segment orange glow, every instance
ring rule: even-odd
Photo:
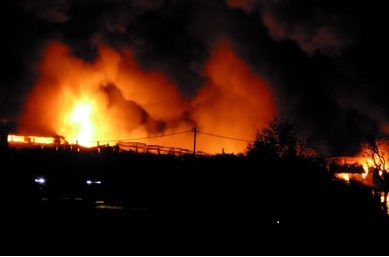
[[[208,80],[191,100],[183,97],[178,87],[164,74],[157,70],[144,70],[137,63],[131,49],[125,48],[119,51],[103,44],[99,45],[99,56],[94,62],[87,62],[71,55],[70,49],[66,45],[56,42],[49,44],[39,67],[40,75],[26,101],[24,111],[20,118],[17,134],[43,137],[64,136],[67,142],[88,147],[104,144],[115,144],[119,142],[130,142],[151,145],[158,145],[173,149],[193,149],[194,141],[193,127],[198,128],[196,150],[205,153],[243,153],[249,141],[255,139],[255,132],[273,118],[276,112],[273,97],[269,85],[235,54],[227,41],[221,40],[214,48],[204,73]]]
[[[360,174],[360,179],[358,174],[354,174],[354,179],[356,178],[362,180],[363,183],[370,186],[373,186],[373,182],[371,170],[373,168],[375,168],[375,164],[372,158],[372,152],[368,149],[367,145],[364,145],[361,151],[356,156],[348,157],[341,157],[331,158],[331,160],[340,165],[347,164],[357,164],[363,166],[364,173]],[[380,177],[382,174],[382,169],[388,170],[387,164],[389,160],[389,142],[383,139],[381,140],[377,140],[376,143],[381,154],[384,160],[384,165],[381,165],[379,173]],[[337,175],[341,177],[343,175]]]
[[[200,90],[192,105],[198,104],[193,111],[193,117],[197,122],[199,131],[204,131],[216,134],[227,135],[234,138],[249,139],[254,139],[255,135],[256,129],[265,127],[270,120],[274,118],[276,114],[276,110],[272,93],[269,86],[266,81],[252,71],[249,66],[240,59],[234,52],[226,40],[220,40],[215,46],[205,71],[205,75],[210,78],[208,83]],[[222,147],[240,152],[246,147],[248,142],[244,141],[226,140],[211,137],[199,134],[198,140],[200,145],[208,145],[207,149],[212,149],[212,152],[220,152]]]
[[[349,174],[347,173],[339,173],[335,175],[337,176],[335,177],[337,177],[346,181],[349,182],[350,178],[349,179]]]
[[[383,131],[385,134],[389,134],[389,124],[385,124],[381,125],[382,132]]]
[[[55,141],[57,140],[53,137],[46,137],[34,136],[16,135],[10,134],[7,139],[9,143],[18,143],[37,144],[39,145],[44,144],[54,144],[57,142],[60,144],[62,144],[66,142],[63,140]]]

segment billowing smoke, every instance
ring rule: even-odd
[[[198,130],[198,150],[209,153],[226,152],[243,152],[250,139],[254,138],[256,129],[265,126],[275,115],[275,108],[272,94],[269,87],[264,80],[253,73],[247,65],[236,56],[226,40],[221,39],[211,51],[211,55],[203,74],[207,81],[193,98],[188,100],[180,92],[177,86],[160,70],[144,70],[137,63],[130,48],[124,48],[119,51],[103,44],[98,47],[98,58],[91,62],[72,56],[69,48],[65,44],[52,42],[48,45],[39,70],[40,76],[26,102],[25,109],[19,123],[19,133],[31,135],[64,135],[70,142],[83,144],[89,146],[101,143],[136,140],[153,144],[191,149],[193,141],[192,127]],[[162,137],[173,134],[180,134],[173,137]]]
[[[226,151],[239,152],[254,137],[255,131],[276,115],[286,118],[297,124],[303,133],[319,144],[324,154],[332,155],[357,154],[361,145],[358,140],[365,134],[386,133],[388,129],[387,79],[385,67],[387,39],[383,37],[385,13],[382,3],[363,3],[351,1],[222,0],[210,1],[193,0],[127,1],[117,0],[77,1],[67,0],[45,1],[36,0],[30,1],[19,0],[1,2],[2,60],[5,64],[0,79],[0,119],[7,121],[12,131],[41,134],[60,134],[75,139],[82,131],[91,141],[156,137],[146,143],[168,145],[180,142],[182,147],[191,148],[193,133],[179,133],[198,128],[198,145],[203,151],[220,152],[224,147]],[[177,136],[161,137],[170,133]],[[74,129],[74,135],[65,133]]]

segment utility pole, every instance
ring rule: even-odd
[[[196,127],[193,127],[192,131],[194,132],[194,141],[193,152],[193,156],[196,157],[196,134],[197,132]],[[197,103],[196,105],[198,108],[199,104],[199,103]]]
[[[196,127],[193,128],[194,136],[194,142],[193,151],[193,155],[196,156]]]

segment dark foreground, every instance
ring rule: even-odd
[[[383,248],[382,239],[387,237],[384,233],[386,226],[374,228],[368,227],[364,221],[354,226],[339,223],[330,225],[321,220],[284,220],[271,222],[267,220],[257,220],[265,217],[253,217],[242,209],[239,214],[232,206],[217,214],[211,211],[204,210],[189,214],[176,213],[168,214],[163,214],[152,211],[138,210],[127,211],[99,210],[82,210],[67,206],[62,209],[39,211],[33,209],[23,210],[10,216],[2,215],[2,242],[1,251],[2,255],[48,255],[52,256],[65,255],[139,255],[177,255],[181,256],[194,255],[235,255],[239,256],[254,255],[386,255],[387,249]]]
[[[307,178],[303,170],[307,168],[311,174],[316,167],[303,168],[300,173],[284,172],[290,166],[254,166],[246,160],[222,157],[211,159],[178,159],[170,157],[121,155],[112,153],[105,155],[82,155],[66,152],[31,152],[15,152],[2,159],[4,164],[1,197],[2,208],[1,225],[2,235],[0,253],[4,255],[209,255],[388,255],[389,251],[385,246],[388,241],[389,228],[387,216],[380,212],[376,204],[370,197],[369,189],[357,185],[353,186],[327,182],[327,175],[320,174]],[[73,182],[91,178],[102,180],[101,187],[92,188]],[[38,176],[44,176],[50,181],[57,181],[53,187],[42,188],[33,180]]]

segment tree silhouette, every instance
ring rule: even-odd
[[[281,120],[275,117],[273,120],[269,122],[268,126],[257,131],[256,137],[254,143],[248,145],[246,149],[248,156],[255,157],[270,159],[281,158],[293,158],[297,156],[298,150],[298,137],[295,131],[293,124],[285,120]]]
[[[379,195],[379,192],[383,192],[384,196],[383,203],[383,208],[386,214],[387,210],[387,201],[389,190],[389,174],[386,168],[386,161],[384,152],[381,146],[382,145],[377,137],[372,135],[364,136],[365,147],[370,154],[371,159],[373,162],[374,167],[373,172],[374,192],[376,196]]]
[[[335,178],[333,173],[329,172],[326,160],[318,155],[305,155],[301,148],[314,146],[303,142],[303,137],[295,132],[295,127],[292,123],[276,118],[269,123],[268,127],[259,130],[254,143],[247,147],[247,156],[251,157],[256,168],[261,174],[261,180],[272,181],[266,188],[273,193],[266,196],[271,199],[268,207],[273,210],[275,214],[296,223],[312,221],[314,223],[316,219],[321,219],[322,223],[329,227],[337,228],[344,224],[351,224],[357,220],[375,215],[375,205],[371,198],[371,190],[359,184],[348,184]],[[377,145],[372,144],[371,148],[373,152],[377,167],[386,172],[384,158]],[[389,187],[385,187],[387,192]],[[389,181],[388,177],[384,178]]]

